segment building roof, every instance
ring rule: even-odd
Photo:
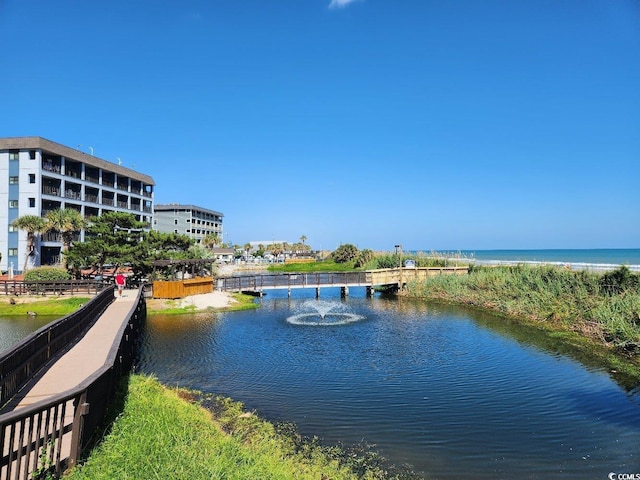
[[[0,138],[0,150],[17,149],[38,149],[66,157],[72,160],[79,161],[89,165],[137,180],[149,185],[156,185],[152,177],[103,159],[40,137],[10,137],[8,138]]]
[[[224,215],[220,212],[215,211],[201,207],[193,205],[179,204],[155,204],[154,207],[154,211],[163,211],[184,210],[191,210],[198,211],[215,215],[223,217]]]

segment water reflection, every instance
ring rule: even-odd
[[[318,327],[292,324],[286,320],[309,308],[313,292],[298,292],[289,300],[285,292],[268,294],[257,311],[178,317],[150,317],[140,369],[156,375],[163,382],[231,396],[268,418],[295,422],[304,435],[317,435],[329,442],[371,443],[396,464],[411,464],[415,470],[436,478],[558,478],[605,478],[609,472],[640,472],[637,446],[640,441],[639,405],[603,371],[586,367],[566,356],[549,352],[527,341],[532,334],[495,317],[441,305],[379,297],[367,299],[363,292],[352,291],[352,296],[344,300],[323,290],[323,299],[334,303],[331,308],[362,317],[361,321]]]
[[[0,352],[4,351],[33,332],[59,317],[40,315],[38,316],[12,316],[8,317],[4,316],[0,317]]]

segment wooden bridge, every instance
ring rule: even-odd
[[[112,286],[104,289],[78,311],[44,326],[5,352],[0,352],[0,480],[28,480],[51,474],[58,478],[66,469],[75,465],[84,449],[94,440],[93,436],[105,420],[108,409],[115,398],[116,387],[130,369],[137,353],[138,337],[146,317],[146,305],[142,290],[125,290],[125,296],[115,299]]]
[[[216,279],[216,289],[223,291],[230,291],[243,292],[258,295],[262,295],[265,290],[276,289],[287,289],[290,296],[292,289],[307,288],[316,288],[316,297],[320,297],[320,288],[333,287],[340,287],[342,296],[347,296],[349,292],[349,287],[366,287],[367,295],[371,295],[376,288],[387,289],[402,289],[409,282],[423,280],[431,276],[446,274],[462,275],[468,273],[468,266],[462,267],[438,267],[404,268],[381,269],[364,271],[334,272],[292,273],[249,275],[222,277]]]

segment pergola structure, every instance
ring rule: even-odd
[[[168,299],[183,298],[187,296],[213,292],[213,275],[212,277],[214,259],[191,259],[189,260],[160,260],[151,262],[154,270],[154,276],[160,268],[165,272],[170,269],[170,279],[165,281],[153,280],[153,298],[163,298]],[[210,275],[202,275],[203,270],[209,268]],[[186,273],[190,274],[191,278],[185,278]]]
[[[202,271],[207,269],[212,273],[215,260],[211,259],[185,259],[181,260],[160,260],[152,261],[151,264],[153,268],[154,278],[160,269],[163,273],[170,269],[170,280],[184,279],[186,274],[189,273],[192,278],[199,276]],[[181,276],[177,274],[181,272]]]

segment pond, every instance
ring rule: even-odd
[[[60,317],[52,316],[0,316],[0,352],[4,351],[36,330]]]
[[[351,289],[351,296],[341,300],[338,289],[325,289],[317,301],[314,290],[294,290],[290,299],[285,291],[270,291],[256,311],[184,316],[150,316],[138,370],[155,375],[166,385],[192,388],[231,397],[268,420],[295,422],[301,434],[320,437],[325,443],[368,444],[396,465],[408,465],[426,478],[607,478],[608,473],[640,473],[640,392],[633,386],[621,387],[607,372],[570,358],[537,340],[535,331],[493,316],[459,308],[378,296],[366,298],[364,289]]]

